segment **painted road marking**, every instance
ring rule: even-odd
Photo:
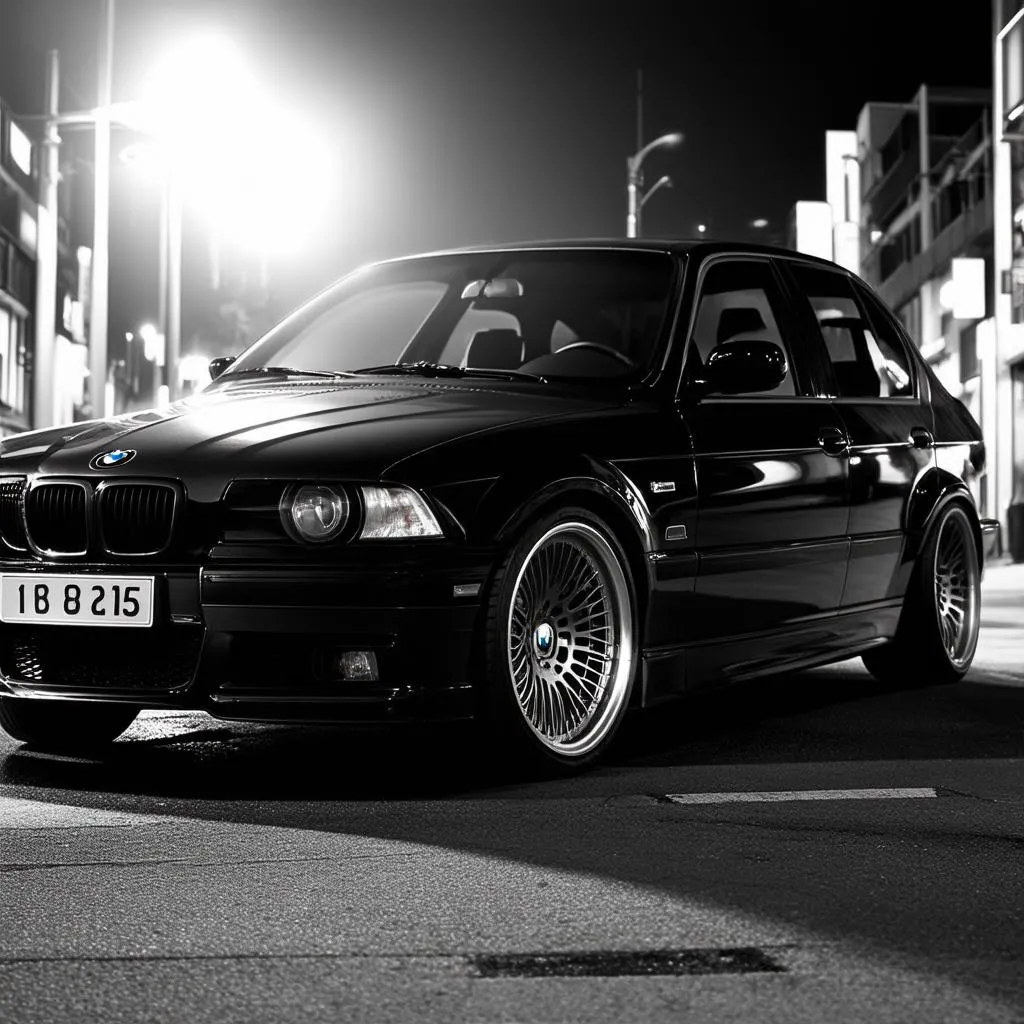
[[[681,804],[754,803],[768,803],[802,801],[937,798],[936,790],[931,787],[920,788],[895,788],[754,792],[691,793],[666,794],[665,800]]]

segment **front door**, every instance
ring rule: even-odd
[[[698,673],[742,674],[746,658],[760,658],[767,645],[775,655],[774,640],[839,609],[847,565],[848,467],[843,422],[830,401],[816,396],[816,383],[801,350],[800,334],[793,329],[792,310],[772,261],[765,258],[716,257],[702,268],[685,362],[680,409],[693,437],[697,492],[696,545],[699,559],[692,621],[686,624],[687,638],[696,643],[693,666]],[[768,340],[783,347],[789,364],[785,378],[772,392],[737,395],[693,394],[692,386],[714,346],[739,338]],[[748,638],[752,644],[733,643]]]

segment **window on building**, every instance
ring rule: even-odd
[[[9,310],[0,306],[0,413],[23,413],[25,404],[25,322],[21,317]]]
[[[960,379],[963,383],[979,374],[977,351],[976,323],[972,323],[960,332],[959,346],[960,362]]]

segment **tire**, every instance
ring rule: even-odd
[[[12,737],[34,748],[54,752],[78,752],[92,750],[106,746],[127,729],[138,715],[139,707],[127,704],[80,702],[54,699],[16,698],[0,696],[0,727]]]
[[[611,530],[599,517],[582,508],[566,508],[544,517],[527,528],[502,560],[489,591],[484,642],[485,657],[484,718],[491,735],[530,765],[569,774],[592,765],[606,752],[626,713],[639,661],[639,634],[635,587],[627,556]]]
[[[969,669],[976,652],[980,627],[981,571],[973,524],[969,514],[961,505],[951,505],[942,511],[928,536],[912,575],[894,640],[884,647],[861,656],[866,668],[878,681],[926,686],[952,683],[962,679]]]

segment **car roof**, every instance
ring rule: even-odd
[[[501,243],[477,244],[420,253],[379,261],[383,264],[403,260],[452,255],[497,253],[523,251],[558,251],[591,250],[655,252],[682,255],[689,254],[699,259],[720,253],[761,255],[793,258],[838,270],[844,269],[831,261],[783,247],[746,242],[712,239],[679,239],[645,238],[641,239],[596,237],[591,238],[555,239]]]

